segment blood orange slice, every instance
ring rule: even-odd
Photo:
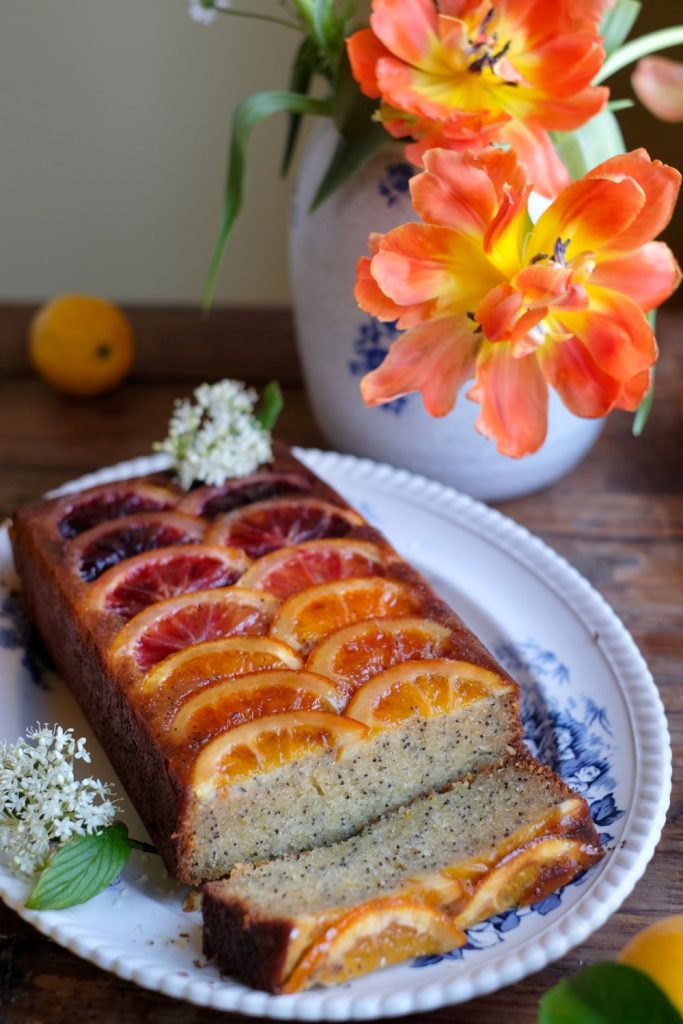
[[[376,675],[358,689],[345,709],[345,714],[372,727],[384,728],[397,725],[409,718],[418,717],[427,718],[452,712],[475,701],[502,694],[512,689],[499,676],[470,663],[443,659],[406,661]]]
[[[339,630],[324,639],[314,648],[307,661],[307,669],[337,680],[344,685],[350,695],[364,682],[393,665],[406,661],[439,658],[448,655],[453,636],[447,627],[427,619],[406,617],[402,618],[387,618],[358,623]]]
[[[64,538],[70,539],[104,522],[117,519],[141,512],[160,511],[173,508],[178,498],[170,489],[141,480],[101,485],[84,492],[69,495],[62,499],[57,508],[57,528]]]
[[[416,612],[419,606],[419,599],[412,590],[401,583],[381,577],[371,576],[364,579],[349,579],[312,587],[289,598],[283,603],[271,627],[271,635],[286,642],[295,649],[308,649],[322,637],[351,623],[373,618]]]
[[[357,514],[321,500],[303,498],[276,499],[256,503],[237,510],[217,520],[207,534],[207,542],[242,548],[251,558],[258,558],[279,548],[316,539],[346,537],[354,527],[362,525],[362,520]]]
[[[290,494],[304,494],[310,490],[312,484],[303,475],[292,473],[276,473],[264,470],[245,477],[232,479],[220,486],[206,486],[197,488],[184,497],[179,504],[179,510],[211,520],[220,515],[251,504]]]
[[[89,591],[88,600],[90,607],[102,612],[112,612],[127,621],[149,605],[181,594],[231,585],[240,579],[250,562],[244,553],[235,549],[196,544],[192,545],[176,545],[144,553],[127,560],[105,571]]]
[[[179,696],[205,683],[273,669],[298,669],[302,667],[302,661],[296,652],[286,644],[266,636],[236,636],[192,645],[166,658],[148,672],[138,686],[138,693],[149,695],[172,688]]]
[[[73,563],[83,579],[90,582],[98,578],[104,571],[126,559],[144,552],[168,546],[198,542],[204,533],[205,525],[201,519],[174,512],[148,512],[121,518],[113,522],[105,522],[81,534],[71,545]]]
[[[200,753],[195,763],[193,781],[196,794],[201,797],[211,794],[216,788],[227,787],[249,776],[261,774],[309,756],[340,749],[363,740],[368,732],[367,727],[343,716],[320,711],[297,711],[265,717],[238,727],[213,739]]]
[[[381,574],[384,560],[378,547],[369,542],[350,539],[309,541],[292,547],[281,548],[259,559],[248,571],[244,579],[244,585],[269,592],[282,599],[312,586],[335,580]]]
[[[265,633],[279,603],[272,595],[239,587],[200,591],[166,600],[150,606],[131,619],[118,633],[112,647],[112,657],[118,661],[130,661],[135,669],[144,672],[166,657],[192,644],[227,636]]]
[[[297,711],[320,711],[336,713],[340,695],[332,682],[310,673],[282,670],[254,674],[218,682],[189,697],[181,706],[173,718],[169,730],[169,737],[174,743],[193,746],[206,741],[218,734],[266,716]]]
[[[410,957],[448,952],[466,942],[466,936],[445,913],[419,900],[399,897],[386,897],[370,901],[347,912],[322,935],[306,952],[283,987],[284,993],[294,993],[313,986],[338,984],[380,968],[397,964]]]

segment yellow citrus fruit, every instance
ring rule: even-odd
[[[646,973],[666,994],[678,1010],[683,1014],[683,913],[662,919],[641,931],[629,942],[619,955],[619,960]]]
[[[115,388],[131,369],[134,352],[133,332],[129,322],[120,310],[104,299],[80,295],[67,295],[53,299],[39,310],[31,323],[29,335],[29,351],[32,364],[40,376],[58,391],[71,396],[82,397],[94,396]]]

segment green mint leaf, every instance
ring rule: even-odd
[[[119,821],[94,834],[75,837],[59,848],[42,871],[26,905],[30,909],[38,910],[61,909],[86,902],[107,887],[119,875],[127,860],[131,849],[126,826]]]
[[[280,386],[277,381],[274,380],[266,384],[261,395],[261,401],[259,409],[255,412],[254,416],[265,430],[272,431],[278,419],[284,405],[284,401]]]
[[[682,1024],[683,1018],[661,989],[642,972],[624,964],[614,963],[598,963],[586,968],[567,980],[561,982],[543,997],[539,1011],[538,1024]]]

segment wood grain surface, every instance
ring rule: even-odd
[[[674,747],[674,788],[668,822],[653,862],[621,910],[581,947],[527,980],[483,999],[410,1018],[415,1021],[447,1021],[458,1024],[533,1024],[540,994],[582,964],[612,957],[633,933],[659,916],[683,911],[683,354],[680,344],[683,317],[673,313],[661,316],[659,335],[662,349],[656,403],[643,439],[632,437],[630,416],[614,414],[597,446],[578,469],[550,490],[499,506],[504,512],[542,537],[579,569],[609,601],[632,632],[655,676],[667,709]],[[173,400],[200,377],[243,375],[258,381],[275,374],[286,382],[286,406],[278,432],[291,443],[325,446],[302,390],[286,311],[225,311],[208,319],[193,311],[134,310],[142,350],[136,377],[116,393],[93,402],[71,402],[58,397],[30,375],[23,353],[23,337],[30,310],[18,307],[0,312],[0,517],[66,479],[149,451],[151,442],[163,435]],[[195,1024],[243,1019],[178,1002],[126,983],[59,948],[0,904],[0,1024],[63,1024],[76,1020],[94,1024]],[[206,348],[189,339],[210,338]]]

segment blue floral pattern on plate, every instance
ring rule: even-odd
[[[569,785],[586,799],[603,845],[610,843],[614,836],[606,829],[625,814],[617,805],[614,794],[616,784],[612,774],[615,749],[614,737],[606,710],[588,696],[560,698],[561,689],[570,679],[570,670],[554,652],[546,649],[533,638],[517,643],[501,641],[493,645],[493,652],[504,667],[514,675],[522,689],[522,714],[526,743],[532,754],[557,771]],[[565,888],[582,885],[592,872],[592,868],[567,886],[530,906],[506,911],[469,928],[465,945],[445,954],[417,957],[412,966],[422,967],[448,960],[459,960],[477,950],[486,949],[502,941],[508,932],[517,928],[525,917],[534,914],[545,916],[560,906]]]
[[[381,364],[388,352],[390,345],[400,333],[396,327],[395,322],[385,323],[368,316],[366,320],[360,324],[358,334],[353,343],[354,358],[349,361],[349,369],[352,375],[360,377],[374,370]],[[409,400],[405,396],[380,406],[380,409],[399,415]]]

